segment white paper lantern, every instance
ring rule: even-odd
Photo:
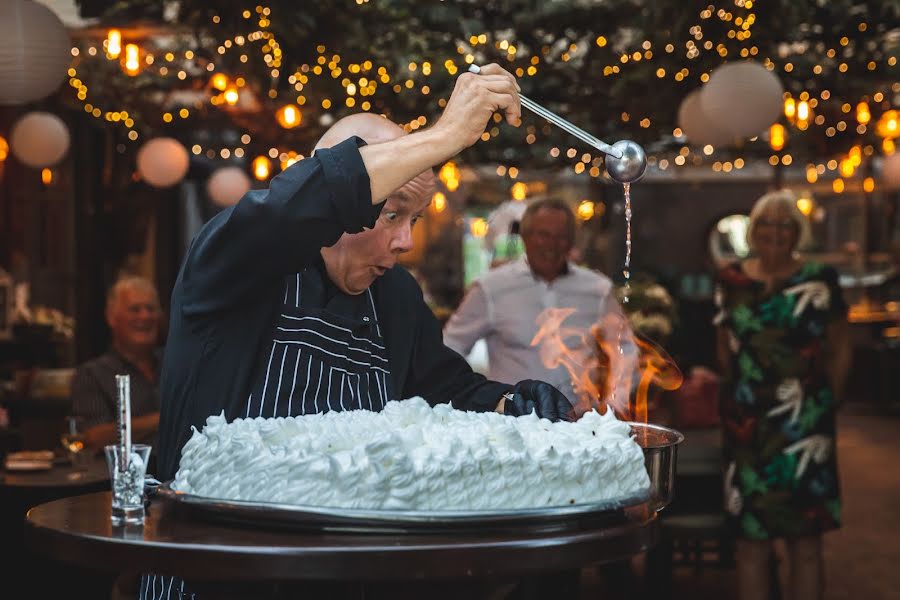
[[[66,75],[71,59],[71,40],[64,25],[52,10],[40,3],[29,0],[1,0],[0,5],[0,92],[0,105],[17,105],[41,99],[55,92]]]
[[[228,166],[216,170],[209,179],[206,186],[208,195],[212,202],[219,206],[226,207],[236,204],[251,188],[251,181],[248,175],[240,168],[233,166]]]
[[[715,126],[704,112],[701,104],[700,91],[698,90],[687,95],[682,101],[678,111],[678,125],[691,144],[698,146],[711,145],[715,147],[725,146],[734,141],[731,134]]]
[[[900,152],[895,152],[883,159],[881,174],[882,172],[882,182],[885,188],[889,190],[896,190],[900,189]]]
[[[708,82],[701,90],[701,103],[703,110],[714,126],[736,137],[752,137],[761,133],[777,120],[782,110],[783,86],[776,76],[760,64],[750,61],[726,63],[713,71]]]
[[[165,137],[151,139],[139,149],[137,156],[137,166],[139,174],[149,185],[160,188],[170,187],[181,181],[187,173],[189,166],[189,157],[188,152],[182,144],[173,138]]]
[[[70,135],[66,124],[57,116],[51,113],[35,111],[27,114],[14,124],[11,131],[10,138],[11,149],[16,158],[24,164],[34,168],[42,168],[49,167],[57,163],[65,156],[70,144]]]

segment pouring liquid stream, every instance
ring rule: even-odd
[[[625,245],[626,251],[625,255],[623,273],[624,277],[623,304],[628,304],[630,295],[630,279],[631,275],[630,268],[632,245],[632,236],[631,227],[632,213],[630,193],[630,183],[624,183],[625,214],[626,224],[626,240]]]

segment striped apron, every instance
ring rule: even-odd
[[[349,316],[322,309],[302,306],[302,272],[286,277],[282,306],[276,322],[271,348],[260,359],[255,383],[246,403],[244,414],[247,418],[296,416],[323,412],[362,409],[381,411],[393,393],[387,355],[378,321],[373,297],[370,288],[364,294],[365,302],[354,302],[358,314]],[[179,598],[194,598],[194,594],[185,588],[185,582],[177,577],[145,573],[142,577],[138,599],[164,600]]]

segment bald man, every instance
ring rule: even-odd
[[[336,123],[318,143],[313,156],[290,167],[272,180],[269,190],[250,191],[237,205],[218,214],[198,233],[187,254],[173,292],[170,326],[161,384],[163,402],[160,422],[159,475],[164,481],[175,476],[182,447],[191,435],[191,427],[202,428],[207,418],[224,411],[226,418],[290,416],[351,409],[381,410],[386,402],[420,395],[432,404],[452,402],[455,408],[517,415],[533,412],[553,420],[570,416],[571,406],[551,385],[530,380],[513,384],[489,381],[471,371],[464,359],[443,345],[440,326],[422,299],[422,291],[411,275],[397,264],[398,257],[412,248],[412,229],[429,204],[434,187],[432,168],[478,140],[493,112],[502,110],[510,123],[518,123],[520,111],[514,77],[494,64],[477,74],[461,76],[442,116],[432,128],[408,135],[387,119],[369,114],[352,115]]]

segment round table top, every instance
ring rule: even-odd
[[[416,534],[397,535],[286,531],[221,524],[191,517],[182,509],[158,498],[149,506],[144,526],[115,529],[110,522],[111,493],[100,492],[48,502],[30,509],[26,519],[25,540],[31,548],[54,559],[90,568],[121,572],[156,572],[209,581],[268,580],[350,580],[367,581],[519,575],[574,568],[596,563],[620,560],[649,549],[658,539],[658,525],[654,514],[612,526],[567,531],[514,533]]]
[[[109,481],[109,474],[107,465],[104,457],[89,457],[82,466],[77,467],[67,462],[59,464],[55,463],[49,470],[24,471],[8,470],[0,468],[0,487],[19,488],[77,488],[102,484]]]

